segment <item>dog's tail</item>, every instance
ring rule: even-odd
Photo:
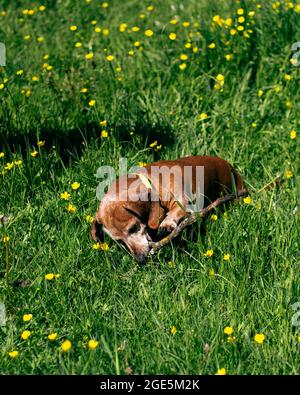
[[[245,189],[243,180],[239,173],[232,167],[231,168],[231,172],[233,179],[232,178],[232,183],[234,187],[234,193],[238,193],[242,191],[247,191],[248,193],[249,194],[255,192],[255,193],[259,193],[266,190],[271,190],[277,188],[279,188],[286,180],[286,179],[279,175],[273,180],[258,190],[254,191],[248,188],[246,188]]]
[[[233,166],[230,165],[231,169],[232,183],[232,192],[234,193],[238,193],[245,190],[244,185],[243,179]],[[247,190],[248,192],[248,189]],[[250,190],[249,191],[250,193]]]

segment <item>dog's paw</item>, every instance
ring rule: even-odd
[[[159,226],[158,231],[159,234],[163,234],[170,233],[177,228],[177,222],[173,219],[170,217],[166,217]]]

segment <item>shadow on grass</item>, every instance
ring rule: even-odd
[[[100,134],[103,128],[95,122],[90,123],[86,123],[74,128],[66,130],[60,128],[56,128],[44,126],[40,127],[41,132],[38,138],[35,131],[24,132],[16,129],[0,120],[0,128],[5,131],[0,139],[0,150],[10,151],[15,153],[20,151],[24,157],[28,149],[34,149],[37,145],[37,139],[45,142],[44,148],[49,152],[55,146],[57,153],[65,164],[71,163],[73,159],[81,156],[83,150],[90,141],[101,140]],[[121,144],[125,144],[132,140],[132,136],[138,137],[139,148],[143,148],[157,140],[157,144],[166,147],[171,147],[175,141],[173,130],[169,124],[151,123],[140,119],[133,123],[117,123],[110,126],[109,131]]]

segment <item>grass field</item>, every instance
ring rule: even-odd
[[[0,41],[6,45],[6,66],[0,69],[0,215],[4,215],[0,229],[0,300],[6,308],[6,323],[0,329],[0,374],[217,374],[300,374],[300,328],[292,325],[293,304],[300,301],[299,263],[299,222],[297,178],[299,167],[299,71],[291,49],[292,44],[300,40],[300,3],[286,1],[146,0],[73,1],[15,2],[0,0]],[[210,220],[206,237],[192,240],[186,233],[180,242],[163,249],[143,266],[138,266],[131,256],[108,238],[107,245],[94,245],[90,237],[91,219],[98,207],[96,169],[102,165],[118,165],[119,157],[127,157],[130,165],[195,154],[217,155],[229,161],[239,170],[249,187],[257,191],[281,173],[287,180],[279,190],[253,193],[250,204],[242,200],[215,220]],[[5,280],[6,253],[8,257],[9,283]],[[72,189],[72,183],[80,183],[79,189]]]

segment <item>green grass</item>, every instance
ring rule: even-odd
[[[1,240],[8,234],[9,286],[1,278],[0,299],[6,306],[7,318],[6,326],[0,327],[0,372],[12,374],[122,374],[129,365],[135,374],[214,374],[221,367],[231,374],[299,374],[299,329],[292,326],[292,304],[300,300],[299,265],[299,225],[297,177],[299,166],[299,137],[290,139],[290,130],[298,130],[299,98],[299,69],[291,64],[291,45],[299,39],[299,8],[287,9],[285,0],[274,10],[271,0],[261,2],[263,8],[257,8],[255,1],[152,1],[110,1],[107,9],[102,8],[101,1],[84,1],[44,2],[46,10],[42,13],[37,2],[23,2],[23,9],[35,9],[34,15],[22,15],[22,8],[8,1],[0,0],[0,39],[7,47],[7,65],[0,70],[0,89],[3,80],[8,79],[0,91],[0,149],[5,155],[0,161],[0,213],[9,216],[9,221],[0,228],[0,256],[1,272],[5,271],[5,243]],[[248,186],[256,191],[280,174],[290,171],[294,174],[280,189],[253,194],[251,205],[239,203],[231,207],[226,218],[220,213],[217,221],[209,221],[207,236],[192,239],[186,233],[180,243],[165,247],[142,268],[117,244],[108,239],[109,251],[94,250],[86,215],[94,215],[97,208],[95,172],[101,164],[117,165],[120,157],[127,157],[130,165],[161,159],[175,158],[192,154],[218,155],[232,163],[242,174]],[[247,37],[241,32],[231,36],[230,29],[237,25],[237,10],[241,7],[245,10]],[[211,25],[213,15],[234,19],[232,27]],[[71,202],[78,210],[70,214],[59,194],[65,191],[71,192]],[[229,344],[223,331],[226,326],[233,326],[236,342]],[[61,353],[60,346],[65,339],[72,340],[72,349],[67,353]],[[224,76],[223,91],[214,89],[218,73]],[[255,344],[254,337],[258,332],[266,335],[263,345]],[[86,344],[92,338],[100,342],[95,351],[89,350]],[[180,54],[188,54],[185,70],[180,70]],[[144,51],[135,50],[133,57],[127,54],[139,40]],[[23,164],[6,171],[6,164],[21,159]],[[48,281],[43,277],[48,273],[59,273],[60,279]],[[109,36],[94,32],[94,27],[109,28]],[[26,342],[20,337],[25,328],[33,333]],[[46,338],[50,332],[58,332],[58,339],[52,343]],[[71,183],[80,181],[80,189],[72,192]],[[22,322],[25,313],[34,315],[30,322]],[[17,349],[20,355],[13,360],[8,354]],[[210,258],[203,256],[208,249],[213,249],[214,255]],[[126,32],[119,32],[120,23],[128,24]],[[94,52],[94,60],[85,60],[85,54]],[[174,26],[168,22],[176,16],[180,22]],[[155,33],[149,38],[143,33],[150,28]],[[161,149],[148,147],[156,139]],[[139,32],[127,32],[133,26],[141,27]],[[172,31],[178,35],[174,42],[168,37]],[[200,121],[199,114],[208,113],[208,119]],[[110,138],[99,137],[105,128]],[[222,259],[225,253],[231,254],[229,262]],[[37,147],[37,140],[45,141],[45,146]],[[106,58],[109,53],[115,57],[110,63]],[[82,42],[82,48],[75,48],[75,42]],[[41,44],[36,40],[39,35],[45,39]],[[217,45],[214,50],[207,47],[213,42]],[[234,55],[230,61],[225,59],[226,54]],[[97,103],[92,107],[88,105],[93,98]],[[106,128],[98,124],[107,119]],[[184,47],[190,38],[192,47]],[[39,152],[35,158],[30,155],[35,150]],[[170,333],[173,326],[178,330],[175,334]],[[146,10],[151,3],[155,11]],[[74,24],[79,30],[69,31]],[[44,63],[54,67],[48,71]],[[181,24],[190,21],[188,28]],[[254,9],[255,16],[247,16]]]

